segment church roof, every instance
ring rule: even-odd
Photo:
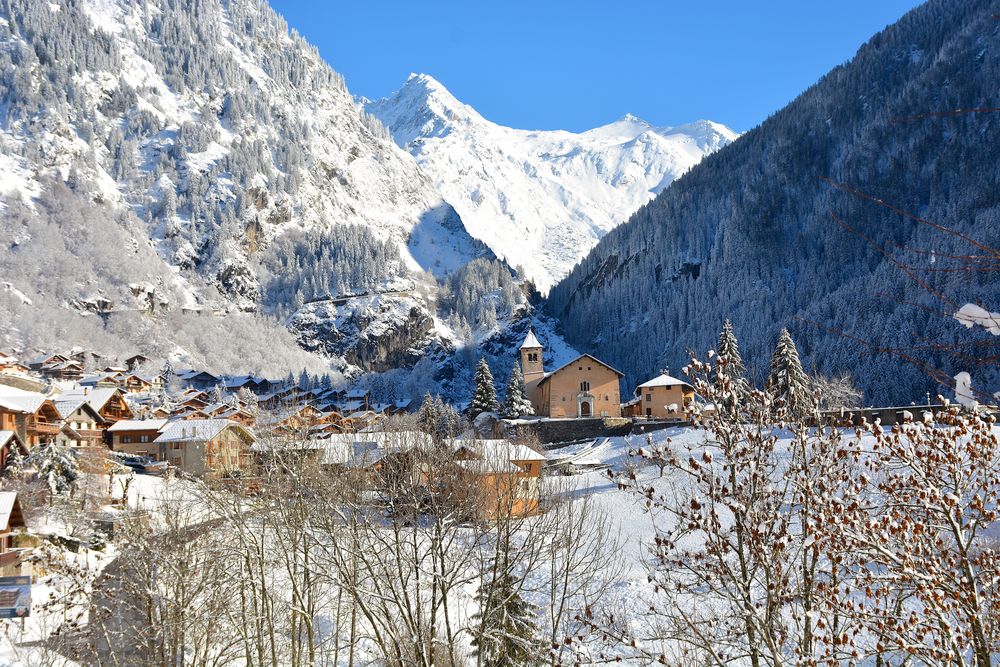
[[[529,330],[525,338],[520,347],[521,349],[530,348],[543,348],[542,344],[539,342],[532,329],[529,328]]]
[[[553,376],[573,365],[577,363],[582,359],[586,357],[612,371],[620,377],[623,377],[625,374],[604,362],[589,354],[581,355],[552,372],[546,373],[544,377],[537,383],[540,385],[548,381]]]

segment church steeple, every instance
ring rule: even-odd
[[[543,347],[530,328],[525,338],[520,347],[521,363],[522,373],[527,386],[541,379],[544,375],[543,359]]]

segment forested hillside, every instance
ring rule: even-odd
[[[987,0],[931,0],[873,38],[845,65],[838,67],[763,124],[700,163],[602,241],[551,293],[550,307],[573,345],[597,352],[627,373],[629,382],[652,373],[665,364],[676,370],[687,361],[687,350],[710,348],[725,317],[732,318],[749,363],[760,379],[779,328],[790,326],[804,354],[804,362],[822,371],[851,371],[871,402],[915,400],[942,390],[918,365],[873,349],[901,348],[921,363],[953,375],[975,361],[955,358],[937,345],[977,338],[949,317],[964,302],[997,304],[996,273],[975,270],[977,250],[968,240],[932,227],[830,183],[843,184],[994,248],[1000,246],[1000,168],[997,160],[1000,132],[1000,25],[997,3]]]
[[[18,326],[5,329],[0,345],[17,348],[93,346],[108,354],[132,353],[140,344],[148,355],[220,371],[287,371],[289,367],[343,367],[338,354],[324,359],[300,351],[282,323],[311,300],[403,290],[440,339],[467,333],[487,334],[526,301],[509,270],[495,263],[491,252],[467,233],[460,219],[409,155],[396,146],[380,123],[359,109],[340,76],[264,2],[257,1],[0,0],[0,231],[6,240],[0,266],[7,288],[0,297],[0,316]],[[395,341],[410,357],[415,339],[402,335]],[[489,271],[461,270],[475,258],[491,267]],[[233,340],[262,342],[232,353]],[[353,331],[338,331],[337,340],[355,340]],[[344,313],[355,313],[357,304],[345,304]]]

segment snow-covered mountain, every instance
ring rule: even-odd
[[[0,316],[19,325],[4,332],[6,345],[119,345],[132,350],[141,343],[149,354],[181,354],[183,362],[221,369],[219,349],[235,340],[272,338],[275,349],[262,346],[243,358],[249,369],[269,367],[262,354],[280,355],[290,336],[274,333],[281,321],[310,299],[411,288],[418,274],[428,303],[446,279],[474,258],[493,255],[466,232],[460,219],[410,155],[395,145],[383,126],[359,109],[340,76],[264,2],[256,0],[205,0],[177,3],[167,0],[0,0],[0,234],[11,243],[0,255],[0,273],[27,301],[2,298]],[[198,322],[200,345],[179,335],[176,317],[190,311],[215,314]],[[110,303],[101,320],[76,303]],[[243,324],[222,315],[238,310],[254,315]],[[301,360],[302,351],[290,350],[285,358]]]
[[[723,125],[704,120],[676,127],[655,127],[631,115],[581,134],[564,131],[530,131],[505,127],[486,120],[471,107],[457,100],[442,84],[426,74],[412,74],[401,89],[386,99],[363,102],[367,111],[382,120],[397,143],[411,153],[449,203],[458,211],[468,231],[511,265],[520,265],[543,293],[548,291],[600,238],[708,154],[733,141],[739,135]]]

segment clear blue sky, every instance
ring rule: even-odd
[[[629,112],[656,124],[677,124],[701,118],[716,120],[743,132],[776,111],[834,66],[848,59],[869,37],[920,3],[914,0],[760,1],[648,0],[520,0],[482,1],[271,0],[271,4],[344,76],[352,93],[378,99],[398,89],[410,72],[429,73],[490,120],[519,128],[582,130],[609,122]]]

